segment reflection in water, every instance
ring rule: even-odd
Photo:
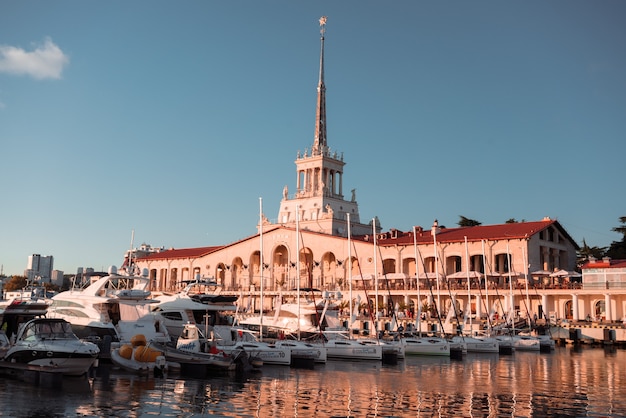
[[[619,367],[626,362],[626,351],[618,350],[557,348],[556,353],[546,354],[518,352],[511,356],[485,355],[470,355],[462,361],[423,357],[408,358],[393,367],[374,362],[331,361],[312,370],[265,366],[262,371],[240,378],[221,376],[203,380],[187,379],[175,375],[162,379],[135,376],[110,367],[101,366],[95,378],[64,379],[62,391],[31,386],[18,381],[0,380],[0,398],[3,408],[0,414],[11,416],[113,416],[136,417],[148,415],[175,416],[225,416],[250,417],[273,416],[325,417],[372,416],[541,416],[558,414],[562,416],[626,416],[626,406],[620,399],[626,379],[626,368]]]

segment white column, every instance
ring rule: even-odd
[[[579,307],[578,296],[577,294],[573,294],[572,296],[573,320],[580,320],[579,313]]]
[[[543,311],[544,319],[548,319],[549,315],[548,302],[547,297],[548,299],[547,294],[543,294],[542,297],[542,307]]]
[[[480,295],[476,295],[475,298],[476,302],[476,316],[477,320],[480,320],[481,316],[481,299]]]

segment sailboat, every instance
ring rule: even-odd
[[[534,351],[539,352],[541,348],[540,340],[531,336],[517,335],[515,329],[513,294],[512,278],[513,278],[512,272],[511,259],[508,244],[507,245],[508,274],[509,284],[509,296],[507,322],[506,327],[508,334],[495,336],[500,341],[506,341],[511,343],[513,350],[528,351]]]
[[[499,353],[499,342],[494,338],[486,336],[472,335],[471,297],[471,288],[470,284],[471,276],[467,241],[467,237],[465,237],[466,263],[466,270],[465,274],[467,279],[467,295],[468,299],[467,306],[465,310],[465,314],[464,323],[469,322],[469,328],[466,332],[464,329],[465,344],[466,342],[468,352],[483,353]]]
[[[413,231],[415,266],[415,271],[417,283],[417,310],[415,315],[416,323],[417,335],[403,336],[400,341],[404,347],[405,355],[450,356],[450,343],[445,339],[437,337],[423,337],[421,327],[421,300],[418,267],[418,251],[416,237],[416,228],[414,225]]]

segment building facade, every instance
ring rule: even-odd
[[[273,296],[307,288],[341,292],[351,300],[366,301],[378,310],[399,306],[412,313],[435,307],[439,314],[445,314],[453,306],[481,317],[497,312],[532,317],[578,318],[596,312],[600,298],[613,308],[611,318],[626,313],[624,302],[613,296],[587,296],[575,273],[578,246],[557,220],[546,218],[538,221],[455,228],[440,228],[436,222],[425,228],[417,226],[408,231],[382,231],[376,218],[362,223],[354,188],[346,199],[344,180],[344,155],[331,150],[327,137],[324,68],[325,18],[321,23],[321,48],[314,139],[312,147],[297,155],[295,190],[290,193],[288,186],[284,187],[276,224],[260,213],[256,234],[227,245],[150,251],[143,248],[127,255],[140,270],[147,269],[153,291],[174,292],[181,289],[187,281],[202,277],[217,280],[222,292],[239,295],[242,303],[259,308],[261,289],[266,296],[264,309],[272,309]],[[564,271],[572,274],[554,276],[555,271]]]
[[[38,278],[44,281],[49,282],[52,277],[53,267],[54,261],[53,256],[42,256],[39,254],[34,254],[28,257],[28,261],[27,268],[24,272],[24,276],[30,280],[34,280]]]

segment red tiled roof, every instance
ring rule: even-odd
[[[610,259],[606,261],[602,260],[596,260],[593,262],[588,262],[583,265],[581,269],[604,268],[626,268],[626,260],[619,260],[621,259],[613,260]]]
[[[163,251],[156,253],[152,253],[147,255],[143,257],[139,257],[139,259],[144,260],[175,259],[186,258],[197,258],[219,250],[225,246],[212,246],[210,247],[184,248],[182,249],[172,249]]]
[[[579,247],[556,220],[541,220],[543,221],[528,222],[508,223],[495,225],[449,228],[442,228],[437,235],[437,242],[463,242],[466,236],[468,241],[492,240],[522,239],[536,234],[552,225],[553,225],[577,247]],[[392,238],[393,232],[385,233],[386,237],[377,239],[378,244],[382,246],[386,245],[399,244],[407,245],[413,243],[413,236],[412,231],[408,232],[397,231],[397,238]],[[421,234],[418,228],[416,240],[419,244],[431,243],[433,239],[430,228],[422,230]]]

